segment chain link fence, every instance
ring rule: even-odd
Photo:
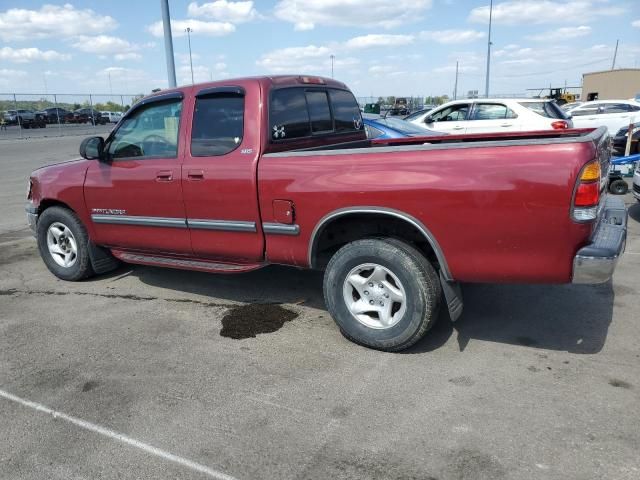
[[[101,134],[110,131],[114,124],[129,107],[142,97],[142,94],[36,94],[0,93],[0,140],[5,139]]]

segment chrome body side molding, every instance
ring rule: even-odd
[[[299,225],[295,224],[291,225],[278,223],[265,222],[261,225],[265,234],[269,234],[286,235],[294,236],[299,235],[300,229]]]
[[[226,231],[249,232],[255,233],[257,231],[255,222],[243,221],[214,220],[196,219],[187,219],[187,227],[194,229],[215,230]]]

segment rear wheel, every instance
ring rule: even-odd
[[[617,179],[610,183],[609,187],[609,191],[613,194],[618,195],[623,195],[627,193],[628,191],[628,185],[624,179]]]
[[[365,239],[353,242],[341,248],[332,258],[328,265],[324,279],[324,294],[327,308],[345,336],[355,342],[369,347],[387,351],[400,351],[416,343],[433,325],[437,317],[441,291],[439,279],[435,269],[417,249],[401,241],[390,239]]]
[[[37,221],[37,238],[40,254],[45,264],[50,271],[59,278],[70,281],[79,281],[94,274],[90,260],[88,246],[89,241],[87,232],[84,226],[75,214],[70,210],[62,207],[54,206],[45,210]]]

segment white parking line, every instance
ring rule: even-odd
[[[165,451],[145,443],[103,427],[66,414],[52,409],[44,405],[21,398],[10,393],[0,389],[0,397],[37,411],[52,415],[54,419],[60,419],[82,428],[121,442],[166,460],[182,466],[194,471],[202,473],[218,480],[237,480],[233,477],[203,465]]]

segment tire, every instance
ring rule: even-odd
[[[323,287],[325,301],[329,312],[345,337],[361,345],[376,349],[392,352],[404,350],[419,341],[433,325],[437,319],[441,295],[441,287],[438,275],[433,267],[417,249],[399,240],[386,239],[363,239],[348,244],[340,249],[331,259],[325,272]],[[380,309],[375,313],[368,308],[374,302],[371,309]],[[356,279],[355,283],[346,278]]]
[[[617,195],[625,195],[628,191],[628,185],[625,180],[621,179],[616,179],[618,180],[615,180],[609,184],[609,189],[610,193]]]
[[[41,214],[37,224],[37,241],[40,254],[47,268],[58,278],[69,281],[78,281],[89,277],[94,274],[90,261],[88,245],[89,239],[86,229],[75,213],[64,207],[55,206],[47,209]],[[51,249],[57,249],[59,253],[52,253]]]

